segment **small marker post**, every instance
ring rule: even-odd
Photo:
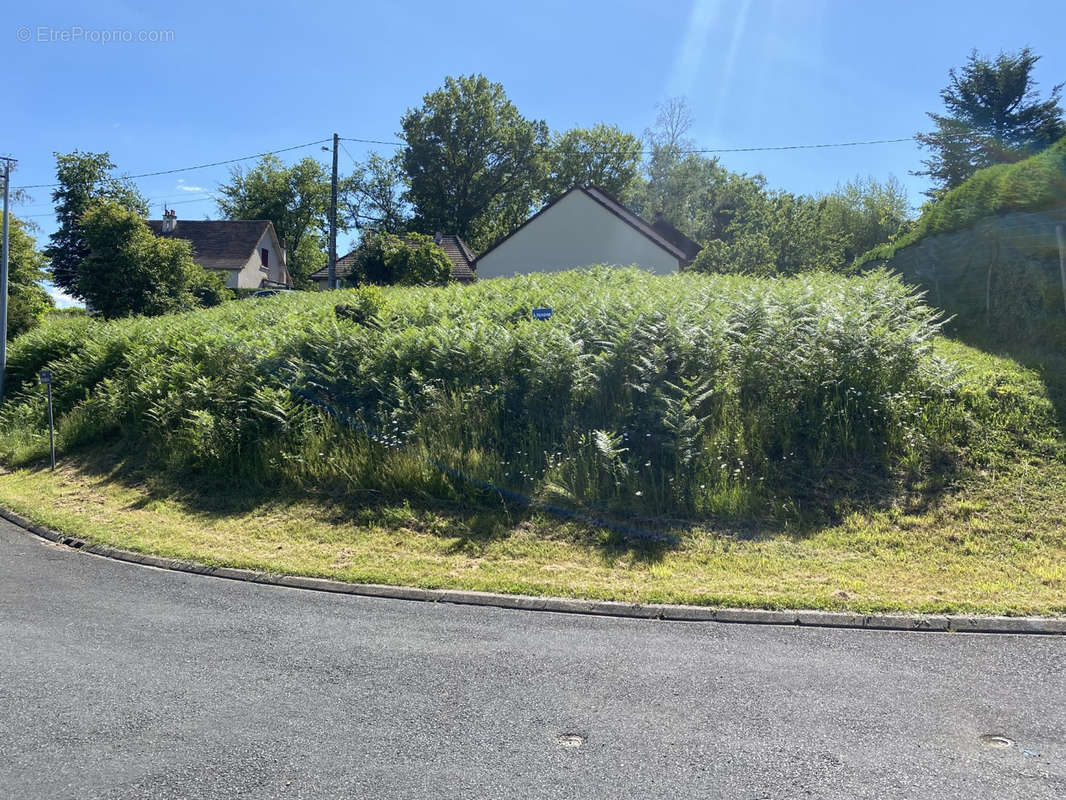
[[[52,375],[50,370],[41,370],[40,375],[40,383],[46,386],[47,392],[48,414],[50,449],[50,456],[51,470],[54,471],[56,465],[54,435],[54,424],[52,394]]]

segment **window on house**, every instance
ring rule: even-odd
[[[261,253],[261,268],[269,268],[269,250],[266,248],[261,248],[260,255]]]

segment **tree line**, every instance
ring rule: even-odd
[[[812,196],[770,188],[762,175],[731,172],[715,157],[699,152],[690,136],[694,121],[687,103],[678,97],[662,104],[654,121],[640,136],[608,123],[560,131],[522,115],[501,86],[481,75],[449,77],[400,119],[400,145],[393,153],[372,153],[340,180],[340,230],[358,233],[363,243],[354,280],[407,283],[445,280],[443,262],[432,241],[416,240],[416,255],[399,252],[413,234],[458,233],[479,253],[517,227],[539,206],[575,185],[598,185],[649,221],[661,216],[703,247],[692,268],[705,271],[784,275],[812,269],[848,271],[866,251],[905,235],[914,222],[900,181],[859,177],[824,195]],[[195,266],[187,245],[179,240],[158,241],[143,222],[148,206],[131,182],[118,177],[108,154],[77,152],[57,155],[57,186],[52,194],[59,226],[41,255],[20,225],[13,293],[37,284],[45,261],[54,284],[109,316],[160,313],[221,301],[226,295],[217,277]],[[1061,83],[1041,100],[1031,71],[1040,58],[1027,49],[989,59],[974,52],[941,93],[945,111],[929,114],[936,130],[915,137],[930,154],[917,174],[931,179],[930,205],[982,167],[1019,159],[1045,148],[1066,133],[1060,102]],[[248,169],[237,167],[218,189],[218,212],[227,219],[270,219],[287,248],[290,274],[297,287],[310,287],[310,274],[324,265],[331,179],[323,163],[308,157],[289,165],[270,154]],[[12,307],[32,321],[48,303],[32,289]]]

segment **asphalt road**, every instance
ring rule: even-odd
[[[0,798],[414,798],[724,797],[729,798],[1066,798],[1066,637],[908,633],[627,620],[364,598],[250,584],[129,565],[50,545],[0,519]],[[1005,735],[1014,743],[1000,748],[981,740],[985,734]]]

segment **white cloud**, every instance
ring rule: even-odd
[[[80,307],[84,304],[63,292],[62,290],[50,283],[43,284],[58,308],[63,308]]]
[[[188,192],[205,192],[209,191],[203,187],[190,185],[186,184],[183,179],[179,179],[176,188],[181,191]]]

